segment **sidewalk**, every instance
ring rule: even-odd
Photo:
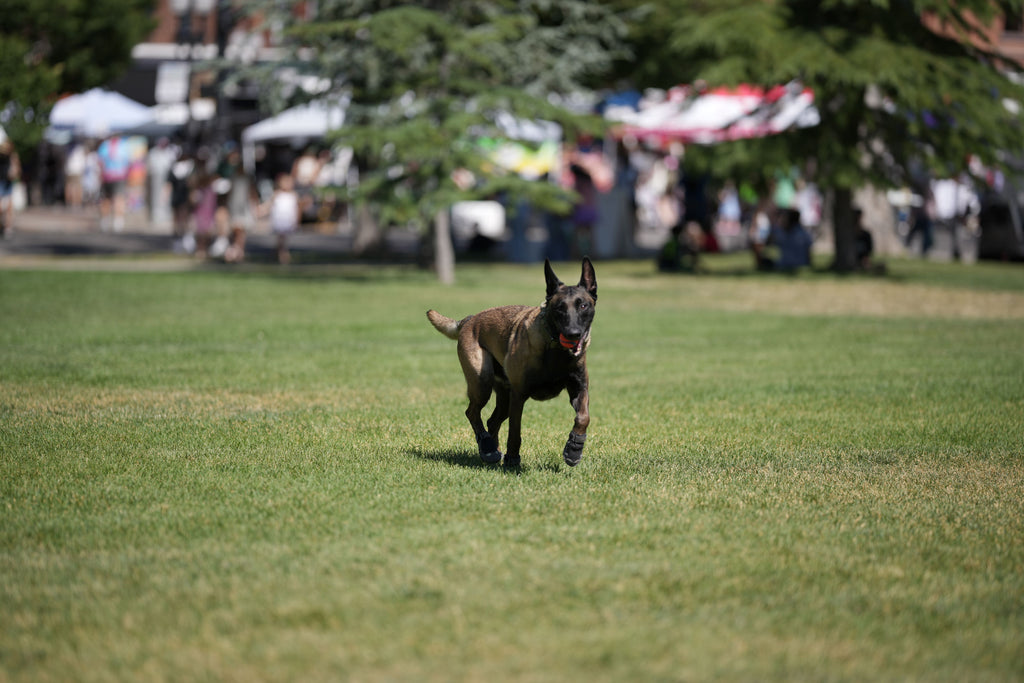
[[[37,207],[33,206],[15,214],[13,231],[8,232],[0,242],[0,259],[16,256],[56,257],[65,256],[97,256],[104,255],[173,253],[174,241],[169,231],[156,231],[141,215],[131,215],[121,233],[104,233],[99,230],[99,213],[96,209],[68,210],[61,207]]]
[[[59,206],[43,207],[31,206],[15,215],[14,229],[0,240],[0,266],[18,259],[42,259],[63,257],[168,255],[192,263],[196,262],[194,258],[184,253],[171,233],[170,226],[151,225],[145,213],[132,213],[128,215],[124,229],[119,232],[101,232],[98,209],[91,208],[75,211]],[[305,226],[288,240],[290,249],[299,262],[337,262],[352,258],[353,235],[345,231],[328,234],[315,231],[312,226]],[[276,257],[276,239],[264,222],[260,222],[248,235],[246,244],[247,258],[257,262],[273,262]],[[388,233],[386,239],[389,249],[397,259],[417,254],[420,236],[404,232]]]

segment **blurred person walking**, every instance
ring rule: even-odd
[[[173,219],[173,235],[178,238],[184,238],[188,233],[190,214],[190,183],[195,165],[194,159],[188,154],[184,154],[171,165],[167,175],[167,179],[170,185],[170,203]]]
[[[88,155],[85,143],[81,142],[75,142],[68,152],[65,161],[65,174],[64,197],[66,208],[77,211],[82,208],[84,201],[83,181],[86,170]]]
[[[149,197],[150,218],[153,224],[163,226],[170,222],[172,217],[168,174],[175,161],[177,154],[167,138],[162,138],[149,152],[147,160],[147,173],[149,189]]]
[[[293,163],[291,176],[294,188],[299,197],[301,216],[315,217],[315,205],[314,188],[324,161],[314,153],[313,147],[307,147],[302,154]]]
[[[242,164],[238,163],[232,167],[231,184],[227,198],[227,209],[230,234],[229,239],[229,244],[224,254],[225,261],[234,263],[241,262],[244,258],[246,240],[248,231],[252,228],[254,220],[254,209],[258,204],[258,194],[255,183]]]
[[[13,231],[14,215],[14,187],[16,182],[20,180],[21,174],[21,166],[19,157],[12,143],[9,138],[4,137],[0,144],[0,236],[5,236],[8,232]]]
[[[217,195],[214,185],[215,175],[202,167],[197,167],[193,174],[194,181],[191,193],[192,215],[195,246],[195,254],[197,258],[206,258],[213,241],[216,222],[217,200]]]
[[[117,136],[107,138],[101,142],[97,151],[101,169],[102,190],[100,212],[100,228],[105,232],[112,228],[114,232],[121,232],[125,226],[126,204],[126,185],[130,164],[130,151],[124,139]]]
[[[820,191],[815,183],[801,178],[796,181],[796,194],[794,200],[794,206],[800,213],[800,223],[814,236],[818,236],[821,223],[823,203]]]
[[[730,251],[740,248],[744,240],[741,227],[742,210],[738,190],[734,181],[729,178],[724,184],[719,193],[719,201],[715,231],[717,241],[722,251]]]
[[[352,148],[341,148],[332,151],[328,149],[322,150],[319,157],[320,167],[315,183],[315,194],[319,205],[316,215],[316,219],[326,232],[333,232],[337,226],[331,224],[338,220],[338,198],[340,191],[347,183],[347,178],[353,155]]]
[[[771,208],[771,202],[767,199],[759,199],[753,211],[748,230],[748,239],[754,258],[756,269],[760,271],[772,270],[774,263],[767,253],[767,248],[772,229]]]
[[[968,225],[980,212],[980,199],[966,174],[958,177],[933,181],[931,186],[935,204],[935,223],[950,234],[952,259],[961,260],[964,256],[961,243],[964,237],[970,234]]]
[[[85,146],[85,164],[82,176],[82,193],[83,205],[92,207],[97,205],[100,200],[102,187],[101,172],[101,167],[97,151],[94,144],[91,140]]]
[[[614,175],[610,166],[604,158],[599,145],[589,136],[583,136],[575,149],[568,150],[566,157],[568,174],[563,173],[563,185],[572,188],[579,195],[579,200],[572,210],[571,219],[574,229],[574,242],[571,250],[574,256],[581,256],[590,253],[594,228],[599,218],[598,195],[608,191],[614,184]]]
[[[930,182],[925,182],[915,187],[915,193],[922,197],[921,205],[913,207],[911,216],[910,229],[905,239],[905,245],[909,250],[916,235],[921,233],[921,256],[926,257],[934,243],[934,220],[936,213],[936,205]]]

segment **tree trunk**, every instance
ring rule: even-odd
[[[380,251],[383,240],[382,232],[378,223],[365,203],[361,202],[353,207],[354,214],[353,219],[355,230],[353,241],[353,252],[358,256],[364,256],[374,254]]]
[[[837,272],[846,273],[854,271],[857,265],[855,248],[856,220],[854,215],[852,190],[848,188],[836,188],[833,193],[833,222],[835,254],[832,269]]]
[[[434,221],[434,253],[435,267],[440,283],[448,285],[455,284],[455,259],[450,227],[450,211],[446,208],[437,212]]]

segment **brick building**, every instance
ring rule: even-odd
[[[133,63],[128,72],[112,84],[112,88],[144,104],[159,106],[161,120],[170,125],[182,124],[188,137],[213,141],[237,139],[242,129],[260,119],[257,85],[253,84],[228,84],[225,75],[210,67],[211,60],[225,60],[239,64],[278,61],[282,55],[276,47],[277,34],[272,25],[259,13],[240,0],[159,0],[153,13],[158,24],[146,41],[134,47],[132,53]],[[293,2],[292,10],[298,17],[315,17],[315,2]]]

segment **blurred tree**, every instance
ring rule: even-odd
[[[0,29],[0,122],[19,149],[29,151],[37,144],[46,125],[49,111],[59,95],[77,93],[113,80],[131,64],[131,49],[153,29],[152,13],[156,0],[4,0]]]
[[[503,194],[511,199],[524,198],[541,207],[567,210],[572,196],[554,183],[528,182],[511,173],[497,173],[486,152],[475,140],[504,136],[497,120],[504,114],[523,120],[556,121],[570,138],[582,130],[601,131],[601,121],[572,112],[568,99],[585,91],[588,81],[608,69],[621,47],[626,25],[604,6],[581,0],[550,2],[531,0],[468,0],[464,2],[377,0],[353,0],[346,2],[320,2],[315,22],[288,21],[287,39],[303,52],[298,67],[320,77],[323,90],[312,97],[344,97],[348,102],[344,127],[336,132],[335,139],[354,148],[363,165],[358,199],[380,208],[382,222],[415,222],[435,228],[435,263],[442,282],[455,278],[446,213],[453,202]],[[455,182],[455,171],[468,171],[473,182]],[[291,95],[286,89],[267,89],[267,95]]]
[[[697,154],[714,165],[716,172],[770,176],[771,172],[814,158],[820,185],[832,191],[836,249],[835,268],[843,272],[854,268],[852,191],[869,181],[882,186],[907,183],[916,164],[942,177],[964,170],[969,154],[996,166],[1024,148],[1024,130],[1013,102],[1024,104],[1024,89],[1003,75],[1004,68],[1020,68],[998,53],[988,29],[1004,10],[1021,11],[1021,0],[1007,0],[999,5],[989,0],[871,0],[666,0],[633,29],[631,39],[641,45],[662,41],[641,55],[650,57],[632,70],[648,85],[670,86],[702,79],[713,85],[746,82],[769,86],[798,78],[814,89],[822,120],[819,126],[771,138],[716,146]],[[635,4],[634,0],[606,0],[619,7]]]

